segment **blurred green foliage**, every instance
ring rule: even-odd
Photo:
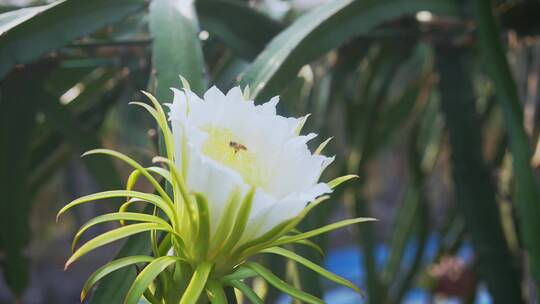
[[[538,36],[540,7],[535,1],[443,0],[332,0],[303,13],[295,1],[280,2],[293,7],[279,17],[276,1],[211,0],[182,1],[178,0],[130,0],[104,1],[68,0],[26,7],[0,6],[0,194],[0,261],[7,284],[17,296],[22,295],[29,281],[29,259],[25,250],[31,237],[29,220],[30,210],[40,203],[35,194],[48,185],[52,175],[65,169],[74,155],[102,145],[113,128],[104,122],[130,100],[141,98],[138,90],[149,89],[163,102],[171,101],[170,86],[180,87],[179,73],[189,80],[193,91],[200,93],[213,84],[225,90],[239,83],[250,88],[251,96],[259,101],[281,94],[281,110],[293,115],[312,113],[307,129],[335,138],[329,147],[338,157],[330,175],[356,173],[361,179],[340,191],[335,199],[346,204],[345,211],[361,216],[381,217],[379,224],[363,226],[353,234],[365,257],[367,302],[372,303],[399,303],[409,289],[419,286],[441,293],[440,279],[429,271],[448,255],[453,255],[466,238],[471,240],[475,253],[474,271],[482,282],[486,283],[495,303],[533,303],[540,292],[540,194],[537,182],[540,91],[539,66]],[[373,193],[374,167],[388,156],[389,147],[396,147],[405,154],[405,170],[387,165],[382,169],[406,171],[402,188],[386,189],[396,195],[394,212],[381,212]],[[137,271],[122,270],[102,281],[89,303],[120,303]],[[267,257],[266,265],[287,273],[293,283],[320,297],[324,284],[311,273],[293,265],[285,266],[279,257]],[[83,162],[102,189],[118,188],[121,174],[112,162],[100,158]],[[337,208],[337,202],[324,205],[303,223],[303,229],[322,225]],[[448,211],[437,211],[437,196],[428,191],[430,183],[446,184],[450,190]],[[149,251],[145,235],[131,238],[120,251],[120,256]],[[438,253],[431,261],[426,258],[426,245],[431,234],[439,236]],[[391,251],[381,265],[376,264],[376,246],[384,242]],[[472,302],[478,280],[472,280],[470,290],[456,296]],[[406,245],[415,242],[412,263],[406,263],[404,256]],[[153,128],[143,119],[129,122],[132,129]],[[322,238],[315,241],[324,248],[335,246],[335,240]],[[300,247],[294,250],[315,261],[323,261]],[[271,288],[265,291],[268,302],[277,298],[277,292]],[[524,117],[524,108],[534,114]],[[154,149],[160,149],[154,135]]]

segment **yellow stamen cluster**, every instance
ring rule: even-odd
[[[236,171],[243,177],[245,182],[250,185],[264,188],[270,180],[262,165],[258,160],[254,151],[243,145],[241,140],[237,139],[231,130],[210,125],[201,128],[208,134],[208,138],[202,148],[202,152],[209,157],[222,164]]]

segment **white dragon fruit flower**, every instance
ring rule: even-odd
[[[296,216],[306,207],[307,203],[324,194],[331,192],[330,186],[318,181],[323,170],[335,159],[311,153],[306,143],[317,134],[299,135],[306,118],[287,118],[276,114],[276,108],[279,98],[274,96],[269,102],[256,106],[253,101],[245,99],[239,87],[232,88],[226,95],[214,86],[204,94],[204,100],[193,93],[174,89],[174,100],[170,107],[169,119],[171,120],[177,166],[184,172],[187,186],[190,190],[202,193],[208,198],[211,236],[215,234],[223,215],[229,207],[227,203],[232,193],[237,190],[242,197],[253,187],[255,191],[248,223],[240,243],[245,242],[260,236],[277,225]]]

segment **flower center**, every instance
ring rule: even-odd
[[[234,134],[230,129],[208,125],[200,128],[207,133],[208,137],[202,148],[202,152],[207,156],[239,173],[247,184],[254,186],[263,187],[268,183],[269,178],[265,172],[264,168],[258,160],[254,151],[240,140],[236,138]]]

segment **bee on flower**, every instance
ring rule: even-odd
[[[247,151],[247,147],[242,144],[232,141],[230,141],[229,144],[230,147],[234,149],[235,153],[237,153],[241,150]]]

